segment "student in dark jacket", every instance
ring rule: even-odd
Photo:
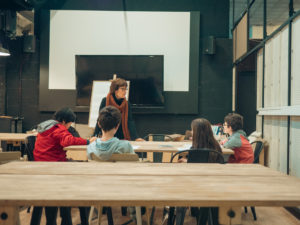
[[[43,122],[38,125],[37,129],[38,133],[37,138],[35,143],[35,147],[33,152],[35,161],[67,161],[66,155],[66,151],[63,150],[63,148],[71,145],[86,145],[95,140],[97,138],[92,138],[88,140],[78,137],[74,137],[68,130],[71,125],[75,120],[76,116],[73,111],[69,108],[63,108],[54,113],[54,119],[48,120]]]
[[[119,138],[120,139],[142,141],[144,140],[140,138],[138,138],[136,130],[134,121],[132,115],[131,107],[130,103],[126,100],[127,84],[127,83],[124,79],[118,78],[111,82],[110,90],[107,96],[108,97],[103,98],[100,105],[99,109],[99,113],[105,106],[113,106],[117,108],[121,113],[121,122],[119,127],[115,135],[115,137]],[[94,135],[95,136],[101,136],[102,134],[101,130],[98,124],[97,123],[95,128]]]

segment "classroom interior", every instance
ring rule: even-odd
[[[247,135],[253,134],[264,140],[264,156],[261,164],[296,179],[300,179],[300,140],[300,43],[300,0],[172,0],[97,0],[5,0],[0,2],[0,51],[9,56],[0,56],[0,133],[25,133],[35,128],[37,124],[50,118],[56,110],[62,107],[71,107],[76,114],[76,124],[85,138],[89,137],[93,128],[90,121],[92,106],[97,112],[100,102],[95,106],[91,95],[94,80],[108,81],[115,75],[126,78],[126,72],[136,79],[143,79],[144,73],[154,79],[153,86],[146,82],[131,82],[129,99],[132,104],[132,112],[138,136],[142,138],[150,134],[185,135],[186,130],[191,130],[191,121],[196,118],[205,118],[215,125],[222,126],[225,116],[232,111],[244,116],[244,129]],[[238,224],[300,224],[300,206],[291,207],[256,207],[258,220],[254,221],[250,212],[242,214]],[[129,219],[120,215],[120,207],[113,207],[114,224],[125,224]],[[30,214],[23,210],[20,214],[20,224],[30,224]],[[158,207],[153,224],[162,224],[163,208]],[[78,208],[72,208],[73,224],[80,224]],[[185,224],[195,224],[195,219],[187,214]],[[141,96],[148,94],[144,92],[155,92],[148,102]],[[142,72],[144,63],[154,66],[146,72]],[[4,151],[9,146],[2,140],[0,148]],[[103,215],[101,222],[106,225],[107,219]],[[137,63],[129,69],[127,65]],[[41,224],[45,223],[44,217]]]

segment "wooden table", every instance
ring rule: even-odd
[[[20,147],[22,142],[25,142],[26,137],[34,134],[20,133],[0,133],[0,148],[1,146],[1,141],[5,141],[8,143],[6,144],[11,144],[15,147]]]
[[[17,212],[17,207],[26,205],[49,206],[88,206],[92,205],[127,206],[221,206],[300,206],[300,179],[288,176],[259,165],[250,164],[246,165],[240,164],[223,165],[215,164],[161,164],[139,163],[76,163],[60,162],[56,163],[48,162],[12,162],[0,166],[0,214],[4,219],[6,214],[8,219],[0,221],[1,225],[16,224]]]
[[[130,142],[133,147],[135,152],[143,152],[152,153],[156,152],[165,153],[170,153],[172,154],[184,149],[189,149],[191,145],[191,142],[165,142],[147,141],[143,142],[139,141],[130,141]],[[69,146],[64,148],[64,150],[68,151],[67,153],[68,157],[69,157],[76,160],[87,160],[86,152],[87,146],[85,145],[78,145],[76,146]],[[222,148],[223,154],[225,155],[229,155],[234,154],[234,150]]]
[[[24,142],[26,137],[34,134],[20,133],[0,133],[0,141],[17,141]]]

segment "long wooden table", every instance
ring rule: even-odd
[[[191,142],[165,142],[147,141],[143,142],[139,141],[130,141],[130,142],[133,147],[135,152],[143,152],[152,153],[156,152],[165,153],[175,153],[181,150],[185,149],[189,149],[191,145]],[[64,148],[67,152],[68,156],[76,160],[87,160],[86,152],[87,146],[85,145],[79,145],[75,146],[69,146]],[[230,149],[222,148],[222,151],[224,155],[229,155],[234,154],[234,151]]]
[[[0,141],[17,141],[24,142],[26,137],[34,134],[20,133],[0,133]]]
[[[240,164],[221,165],[217,164],[161,164],[139,163],[77,163],[59,162],[55,163],[49,162],[12,162],[0,166],[0,181],[1,185],[0,194],[0,225],[16,224],[17,207],[25,205],[50,206],[83,206],[98,205],[121,206],[163,206],[167,205],[176,206],[300,206],[300,179],[288,176],[259,165],[250,164],[246,165]],[[1,219],[6,217],[7,214],[7,220]]]
[[[6,141],[8,145],[9,144],[12,144],[14,148],[15,147],[21,147],[21,143],[24,142],[25,142],[26,137],[31,135],[33,134],[19,133],[0,133],[0,151],[1,149],[1,141]]]

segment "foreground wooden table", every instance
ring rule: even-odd
[[[259,165],[250,164],[246,165],[238,164],[225,165],[215,164],[161,164],[139,163],[72,163],[64,162],[60,163],[42,162],[12,162],[0,166],[0,225],[16,224],[17,213],[17,207],[26,205],[47,206],[88,206],[92,205],[127,206],[221,206],[300,206],[300,179],[288,176]]]
[[[175,153],[181,150],[188,149],[190,148],[191,144],[191,142],[165,142],[147,141],[143,142],[137,141],[130,141],[130,142],[133,147],[135,152],[144,152],[151,153],[155,152],[166,153]],[[85,145],[79,145],[75,146],[69,146],[64,148],[67,152],[68,156],[76,160],[87,160],[86,152],[87,146]],[[224,155],[229,155],[234,154],[233,150],[229,149],[222,148],[222,150]]]

